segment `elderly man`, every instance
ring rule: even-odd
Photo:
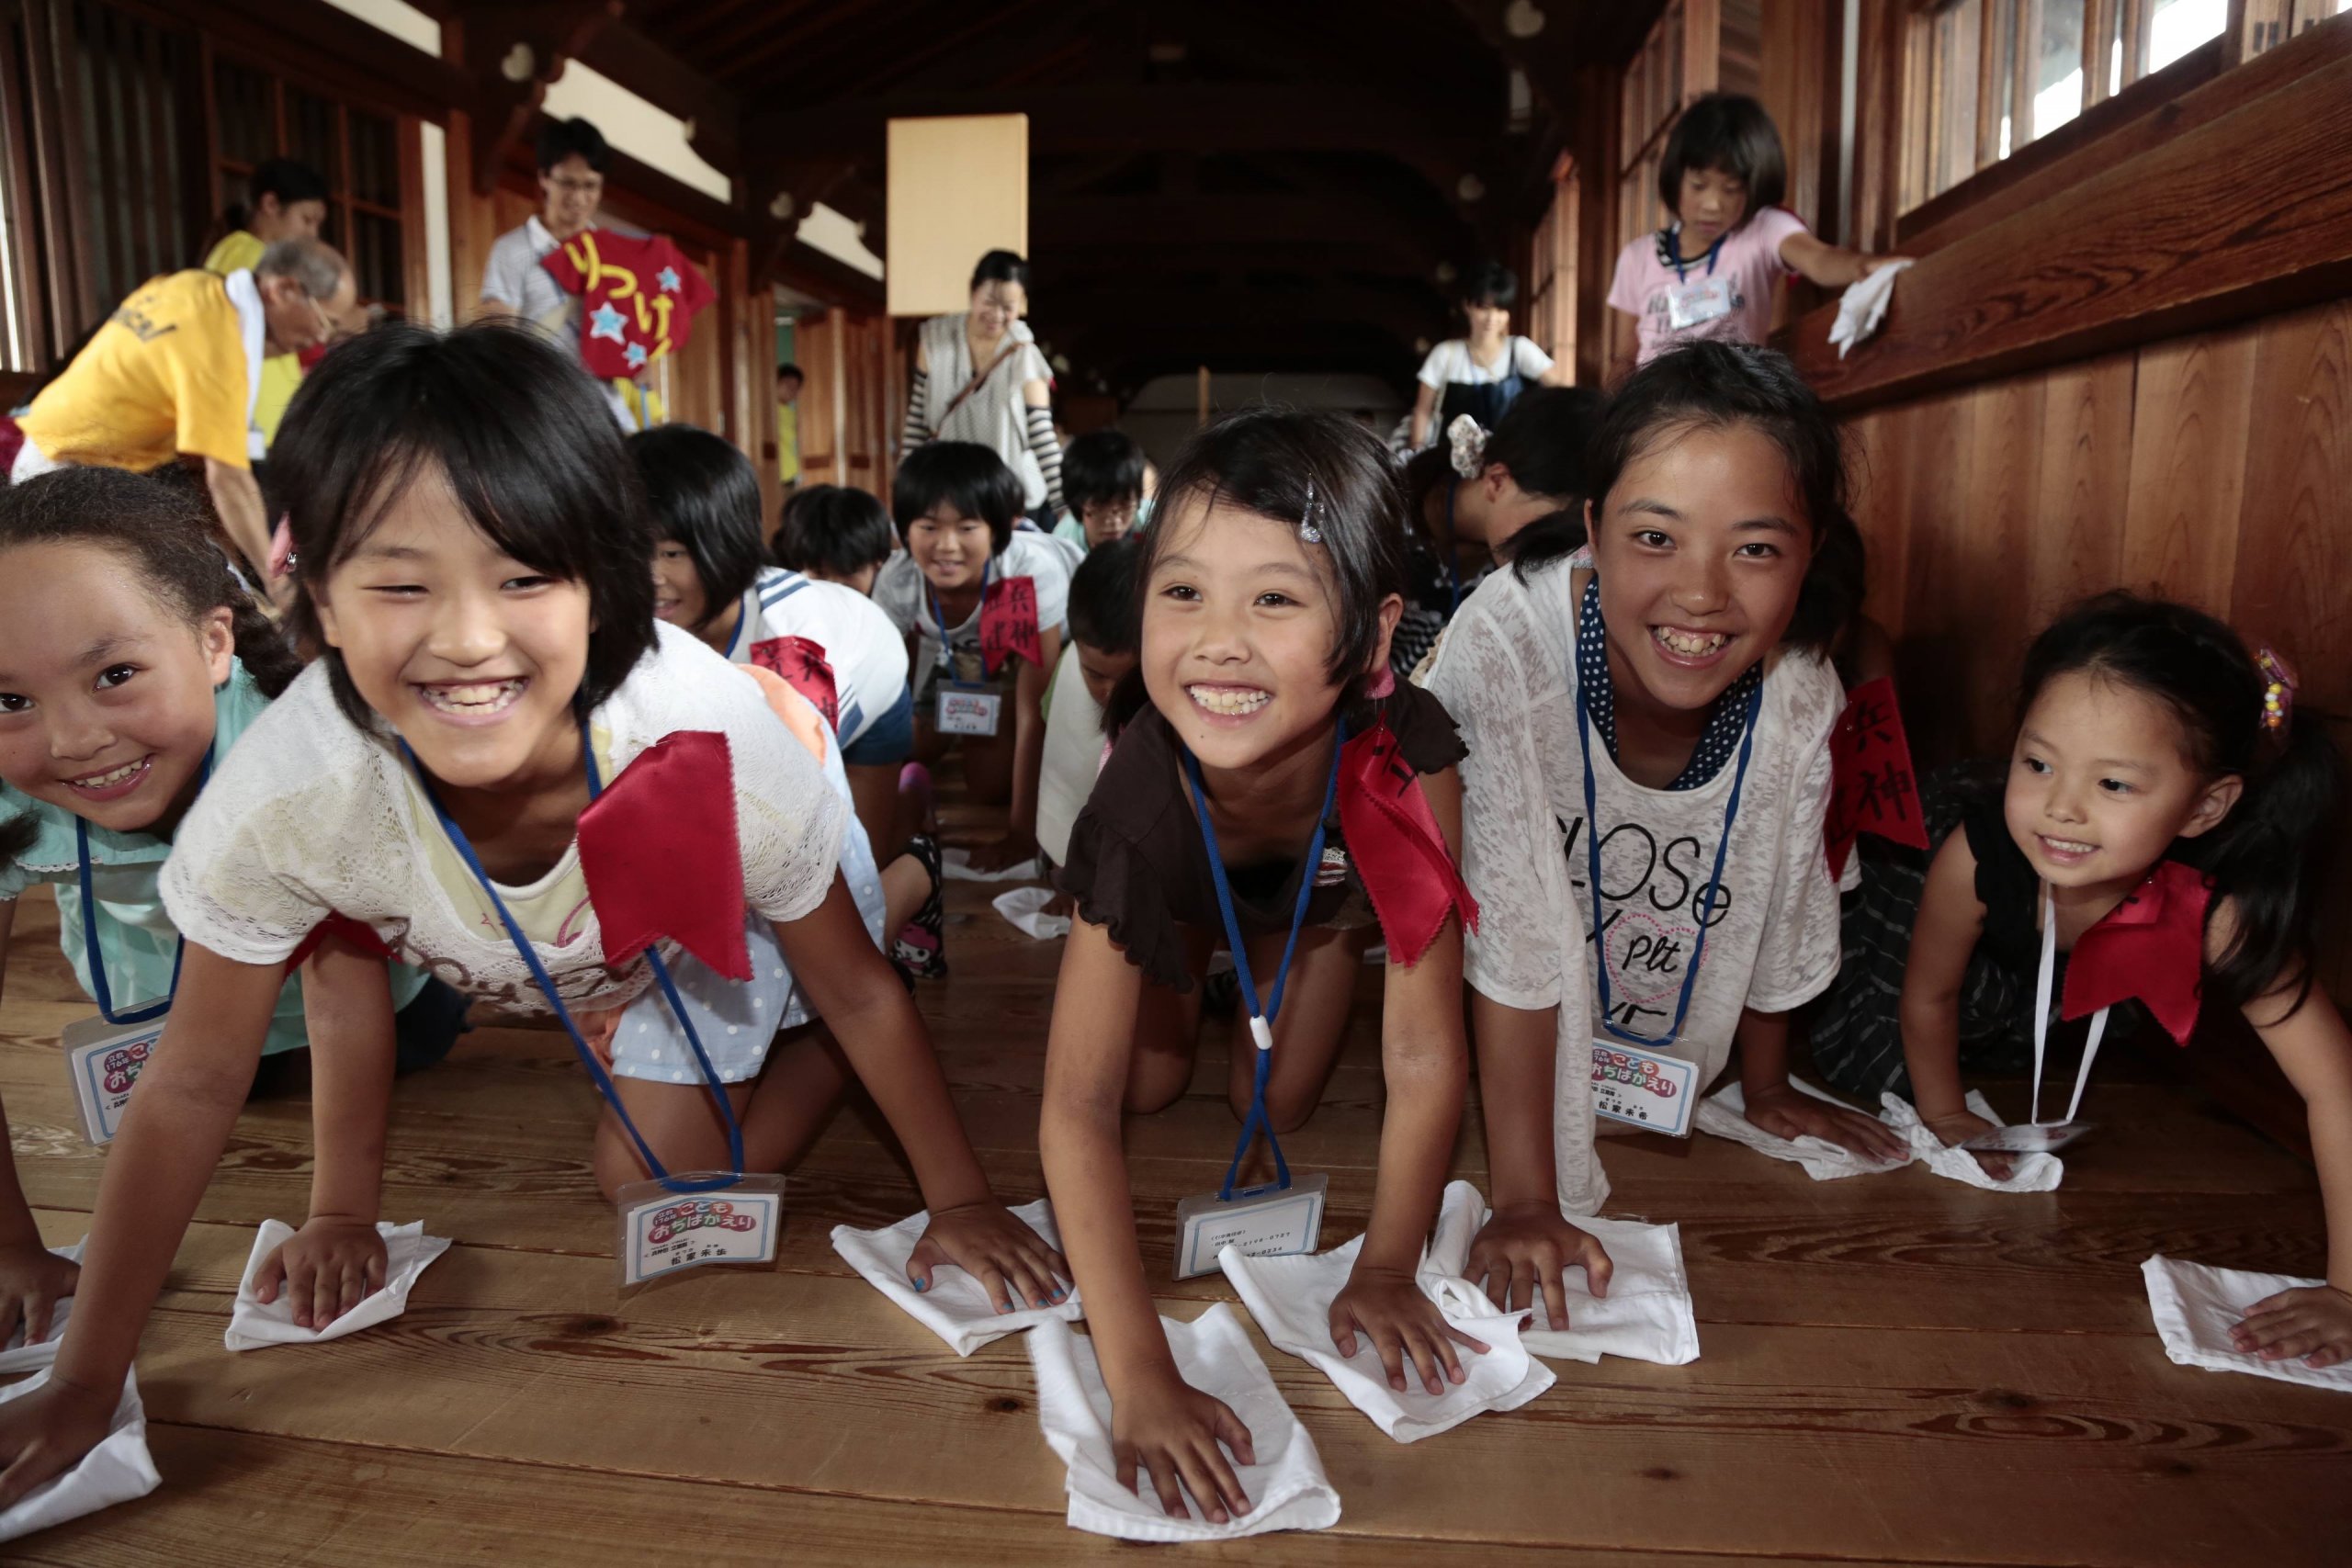
[[[221,276],[193,269],[153,278],[125,300],[18,422],[24,439],[10,473],[17,482],[60,465],[105,466],[147,472],[180,458],[199,460],[220,520],[259,582],[266,578],[271,529],[250,463],[248,432],[266,360],[271,355],[298,354],[333,336],[334,322],[352,308],[356,286],[348,265],[337,252],[313,239],[295,237],[267,246],[256,266]]]

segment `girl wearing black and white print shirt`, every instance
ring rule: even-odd
[[[1738,1043],[1748,1119],[1777,1136],[1818,1135],[1861,1152],[1896,1154],[1890,1132],[1872,1119],[1795,1094],[1786,1079],[1787,1012],[1827,987],[1838,965],[1838,891],[1824,855],[1823,824],[1831,792],[1829,741],[1843,694],[1821,649],[1860,594],[1860,543],[1847,509],[1838,431],[1782,356],[1753,348],[1708,343],[1662,356],[1635,374],[1614,399],[1594,442],[1586,518],[1542,522],[1521,536],[1510,571],[1495,573],[1461,608],[1428,680],[1464,728],[1465,875],[1485,916],[1466,947],[1496,1213],[1472,1251],[1468,1272],[1510,1306],[1529,1305],[1534,1280],[1558,1325],[1561,1269],[1580,1263],[1605,1280],[1599,1245],[1562,1216],[1594,1213],[1608,1190],[1593,1149],[1595,1042],[1681,1078],[1683,1102],[1702,1097]]]

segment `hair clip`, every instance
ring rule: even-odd
[[[2283,735],[2290,724],[2298,680],[2293,670],[2275,649],[2266,646],[2257,652],[2256,664],[2266,682],[2263,702],[2262,728],[2267,731]]]
[[[1490,435],[1471,414],[1464,413],[1456,417],[1447,430],[1451,449],[1451,462],[1453,471],[1462,478],[1476,478],[1484,466],[1484,454]]]
[[[1315,520],[1317,513],[1317,502],[1312,477],[1307,479],[1306,498],[1297,529],[1298,537],[1303,544],[1317,545],[1323,543],[1323,534]]]

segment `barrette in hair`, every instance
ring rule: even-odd
[[[1484,466],[1484,453],[1490,435],[1471,414],[1464,413],[1457,416],[1446,430],[1451,447],[1451,465],[1456,474],[1464,479],[1476,477]]]
[[[2295,694],[2299,682],[2292,669],[2275,649],[2266,646],[2258,651],[2256,662],[2266,682],[2263,702],[2262,726],[2266,731],[2283,734],[2290,724]]]
[[[1323,543],[1323,534],[1315,520],[1317,515],[1317,502],[1312,477],[1307,479],[1306,498],[1297,529],[1298,536],[1303,544],[1315,545]]]

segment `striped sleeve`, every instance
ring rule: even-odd
[[[1040,469],[1046,490],[1046,502],[1055,513],[1059,513],[1064,508],[1062,479],[1062,449],[1055,433],[1051,408],[1045,406],[1028,406],[1025,411],[1027,442]]]

